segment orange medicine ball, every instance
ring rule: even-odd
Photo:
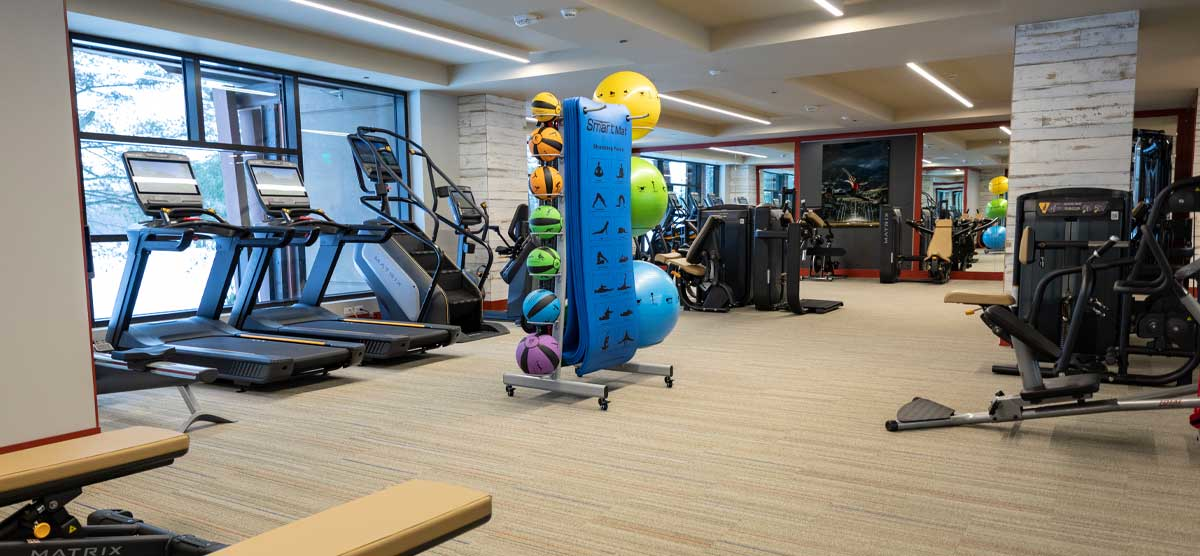
[[[562,153],[563,145],[563,141],[560,133],[557,129],[550,127],[543,127],[534,131],[530,140],[530,152],[544,162],[550,162],[554,160]]]
[[[552,201],[555,196],[561,195],[563,187],[563,179],[559,171],[552,167],[543,166],[538,168],[530,175],[529,182],[529,189],[540,201]]]

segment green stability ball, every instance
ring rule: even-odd
[[[989,202],[986,208],[986,216],[989,218],[1001,218],[1005,217],[1007,213],[1008,203],[1007,199],[1001,198],[996,198],[989,201]]]
[[[668,190],[664,177],[654,164],[639,157],[633,157],[631,161],[631,195],[630,204],[632,221],[633,235],[638,236],[643,235],[662,222],[668,206]]]
[[[562,218],[561,214],[555,207],[547,205],[543,205],[534,209],[529,217],[529,227],[532,234],[540,239],[549,239],[554,237],[562,231]]]

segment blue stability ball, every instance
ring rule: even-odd
[[[638,322],[639,338],[639,347],[645,347],[662,342],[674,328],[678,320],[681,308],[676,287],[670,276],[664,271],[651,263],[643,261],[634,261],[634,286],[637,299],[636,317]]]
[[[1000,250],[1004,248],[1006,240],[1006,229],[1003,225],[997,224],[987,229],[982,236],[982,240],[985,246],[991,250]]]
[[[543,289],[538,289],[529,293],[525,298],[522,305],[523,312],[526,322],[536,324],[551,324],[557,322],[561,309],[560,301],[553,292]]]

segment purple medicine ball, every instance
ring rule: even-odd
[[[546,375],[552,373],[558,366],[561,356],[561,349],[558,343],[552,335],[544,334],[532,334],[525,337],[518,345],[516,352],[516,359],[521,370],[527,374],[536,375]]]

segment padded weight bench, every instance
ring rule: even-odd
[[[85,486],[170,464],[189,450],[188,436],[156,428],[132,427],[0,455],[0,506],[30,502],[0,522],[0,556],[39,554],[158,556],[213,554],[232,556],[301,554],[315,556],[392,556],[416,554],[488,521],[491,515],[491,496],[466,488],[426,481],[410,481],[342,505],[229,546],[162,529],[133,518],[129,512],[103,509],[92,513],[84,526],[67,512],[66,504],[79,495]]]
[[[979,292],[957,291],[948,292],[944,297],[944,303],[951,304],[956,304],[977,305],[985,308],[994,305],[1011,306],[1016,304],[1016,299],[1012,296],[1008,294],[992,294]]]

